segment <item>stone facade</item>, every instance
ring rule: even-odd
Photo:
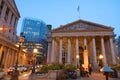
[[[17,41],[16,40],[17,26],[18,21],[20,17],[20,15],[17,8],[15,3],[14,0],[0,0],[0,28],[4,30],[0,30],[1,33],[5,35],[3,36],[5,36],[10,40],[13,42]]]
[[[103,65],[101,66],[108,65],[112,65],[116,64],[116,57],[115,52],[113,38],[114,40],[114,35],[113,31],[114,29],[108,26],[103,26],[105,25],[98,24],[83,20],[80,20],[76,21],[52,30],[52,35],[50,36],[48,36],[48,48],[47,63],[50,64],[54,63],[67,64],[73,64],[77,66],[82,65],[86,68],[87,68],[90,63],[93,67],[95,67],[99,65]],[[102,61],[99,57],[101,55],[103,55]]]
[[[17,60],[18,57],[19,63],[20,64],[28,64],[28,62],[27,62],[29,58],[28,55],[29,54],[25,54],[27,53],[21,50],[23,49],[18,50],[20,49],[15,45],[17,43],[15,43],[17,38],[16,34],[17,30],[16,32],[17,28],[17,24],[20,17],[20,15],[17,8],[15,3],[14,0],[0,0],[0,66],[4,66],[4,68],[9,68],[11,66],[15,65],[15,64]]]

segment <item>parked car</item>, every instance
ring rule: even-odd
[[[22,66],[22,69],[24,72],[28,71],[28,67],[26,66]]]
[[[15,66],[11,66],[13,67],[10,67],[7,71],[8,74],[11,75],[15,69]],[[22,66],[20,65],[18,65],[17,70],[22,73],[23,71],[24,73],[24,70]]]
[[[13,72],[15,68],[14,67],[10,67],[7,71],[7,72],[10,76]]]
[[[6,76],[6,72],[1,68],[0,69],[0,80]]]

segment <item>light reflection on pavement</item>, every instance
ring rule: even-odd
[[[27,72],[25,72],[21,74],[20,73],[19,80],[29,80],[29,77],[31,73],[31,71]],[[10,75],[6,75],[8,76],[4,79],[2,80],[10,80]]]

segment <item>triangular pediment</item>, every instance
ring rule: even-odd
[[[99,24],[95,23],[82,20],[78,20],[78,21],[73,22],[63,26],[60,26],[60,27],[53,30],[53,33],[55,31],[56,33],[56,31],[58,32],[61,31],[59,32],[64,31],[82,31],[86,30],[84,31],[89,30],[112,30],[114,29],[108,26],[106,26]]]

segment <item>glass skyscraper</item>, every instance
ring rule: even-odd
[[[25,49],[27,49],[28,52],[33,53],[33,49],[37,48],[35,49],[37,49],[37,53],[34,54],[38,54],[36,56],[37,59],[36,60],[37,64],[39,64],[43,62],[46,56],[47,52],[47,40],[46,35],[47,31],[47,27],[46,23],[41,20],[30,18],[24,18],[23,22],[22,23],[22,28],[21,32],[22,30],[22,34],[25,38],[25,41],[22,47]]]
[[[24,18],[22,26],[22,31],[24,34],[26,40],[30,42],[32,41],[33,42],[37,42],[41,39],[46,39],[46,30],[47,32],[46,28],[47,30],[46,25],[42,20],[40,20],[29,18]]]

